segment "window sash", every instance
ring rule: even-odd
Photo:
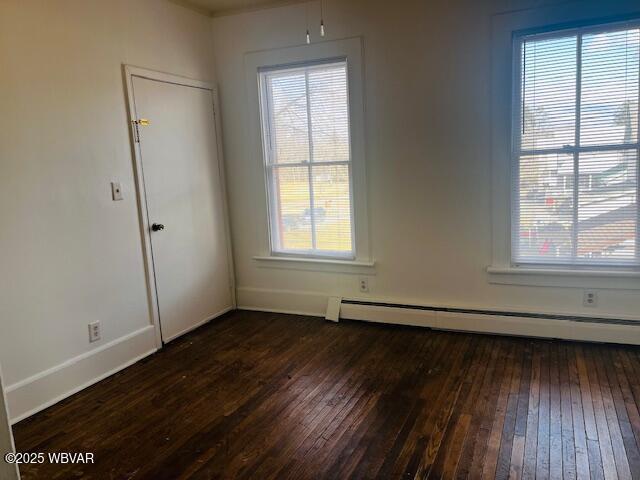
[[[511,263],[515,266],[535,265],[540,266],[609,267],[638,269],[640,266],[640,92],[638,100],[638,118],[636,136],[637,141],[633,143],[599,144],[584,146],[580,145],[582,85],[582,57],[583,53],[582,42],[584,35],[616,32],[623,30],[640,28],[640,21],[628,21],[516,36],[513,45],[513,77],[512,116],[511,163]],[[635,200],[636,213],[635,222],[635,250],[633,259],[619,259],[608,257],[600,259],[579,257],[577,253],[578,243],[578,226],[580,182],[580,154],[595,152],[622,152],[624,151],[635,152],[636,179]],[[536,40],[573,37],[577,38],[576,47],[575,131],[574,144],[555,148],[522,149],[522,134],[524,78],[522,74],[523,48],[525,42],[532,39]],[[521,239],[520,234],[520,167],[522,157],[549,154],[567,154],[573,156],[573,191],[571,241],[572,253],[570,257],[546,258],[520,256]]]
[[[352,162],[352,150],[351,141],[352,137],[350,115],[348,69],[346,59],[338,60],[334,59],[315,61],[293,66],[261,69],[259,73],[260,104],[264,155],[264,163],[267,187],[270,247],[272,254],[283,256],[302,256],[310,258],[333,258],[341,260],[354,260],[356,256],[356,241]],[[314,161],[313,128],[311,116],[309,81],[309,70],[315,67],[327,67],[333,65],[339,65],[345,68],[347,96],[346,102],[347,120],[347,127],[349,131],[348,160],[324,161]],[[265,76],[279,72],[294,73],[305,73],[305,87],[308,136],[308,151],[309,161],[276,163],[275,150],[272,126],[274,121],[271,103],[270,86]],[[350,250],[340,251],[317,248],[317,233],[313,168],[325,166],[346,166],[348,178],[350,226]],[[309,209],[312,249],[297,249],[280,247],[283,243],[279,226],[278,207],[278,194],[275,171],[306,167],[309,193]]]

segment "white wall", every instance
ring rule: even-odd
[[[491,147],[490,143],[491,23],[494,13],[526,8],[551,2],[524,0],[405,0],[391,4],[385,0],[324,0],[325,22],[329,39],[362,36],[364,43],[366,126],[369,219],[373,256],[377,263],[376,275],[371,277],[369,294],[358,293],[358,275],[273,268],[258,264],[252,257],[260,254],[261,237],[265,234],[266,219],[261,216],[264,186],[260,162],[247,142],[247,117],[257,106],[247,104],[243,57],[245,52],[303,44],[308,13],[312,35],[318,40],[318,2],[215,18],[212,29],[222,103],[224,140],[228,175],[239,306],[323,313],[327,294],[400,302],[525,311],[639,317],[640,309],[639,291],[605,288],[613,285],[602,281],[597,308],[584,308],[582,289],[490,284],[485,268],[491,264]],[[581,3],[556,2],[578,11]]]
[[[0,232],[0,361],[4,370],[11,416],[16,417],[154,349],[145,281],[122,72],[122,63],[126,63],[208,81],[214,76],[209,18],[163,0],[3,0],[0,4]],[[97,320],[102,322],[102,340],[92,345],[88,341],[87,323]],[[110,183],[113,179],[122,182],[125,201],[111,202]]]

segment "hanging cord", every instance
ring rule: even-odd
[[[324,15],[323,14],[323,5],[324,1],[322,0],[320,0],[320,36],[323,37],[325,36]]]
[[[311,40],[309,28],[309,1],[307,1],[305,5],[306,26],[306,43],[309,44],[311,43]]]

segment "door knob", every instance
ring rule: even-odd
[[[151,227],[151,230],[154,231],[154,232],[163,230],[166,227],[162,224],[153,223]]]

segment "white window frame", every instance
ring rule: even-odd
[[[511,262],[513,266],[534,267],[595,268],[620,269],[625,268],[638,269],[638,265],[620,261],[588,261],[578,258],[576,252],[578,241],[577,219],[579,208],[579,154],[602,151],[635,151],[638,164],[636,168],[636,178],[640,169],[640,121],[639,123],[636,143],[604,144],[588,146],[580,146],[581,112],[582,58],[582,37],[586,34],[597,32],[615,31],[625,28],[640,28],[640,20],[632,20],[600,23],[576,28],[562,28],[540,33],[515,33],[513,44],[513,66],[512,143],[511,166],[512,175],[511,182],[511,225],[518,225],[519,207],[519,169],[521,157],[548,154],[564,154],[573,156],[574,174],[573,203],[573,221],[572,238],[573,252],[571,260],[552,261],[520,260],[516,259],[519,233],[515,228],[511,228]],[[522,95],[521,68],[522,48],[524,42],[531,38],[540,39],[562,38],[575,35],[577,39],[576,76],[575,130],[574,145],[567,145],[560,148],[545,148],[533,150],[523,150],[521,146],[522,133]],[[640,219],[636,217],[636,230],[635,245],[636,259],[640,258]],[[636,193],[636,203],[640,197],[640,182],[637,178]]]
[[[514,103],[518,101],[518,84],[514,84],[514,70],[519,68],[519,57],[514,57],[514,45],[516,38],[523,35],[564,30],[602,24],[640,19],[640,7],[635,0],[622,0],[613,4],[596,0],[585,1],[496,14],[492,18],[491,108],[491,262],[487,269],[489,283],[497,284],[584,288],[640,289],[640,270],[635,267],[627,267],[567,264],[553,265],[516,264],[512,261],[513,179],[516,172],[513,167]]]
[[[286,268],[320,271],[334,271],[350,273],[373,273],[374,261],[370,250],[365,156],[364,93],[364,81],[362,57],[362,38],[357,37],[345,39],[326,41],[304,45],[245,53],[244,63],[247,92],[248,131],[247,154],[254,158],[255,172],[251,177],[253,182],[245,187],[262,192],[263,202],[252,205],[265,220],[254,227],[258,242],[258,249],[253,258],[265,267]],[[350,168],[353,251],[347,256],[330,256],[311,254],[304,252],[280,252],[274,249],[271,240],[270,201],[267,182],[268,176],[262,133],[260,72],[268,69],[332,61],[345,60],[347,67],[350,131]]]
[[[260,93],[262,142],[268,204],[270,250],[272,255],[277,256],[306,257],[306,258],[355,260],[356,256],[355,225],[355,217],[353,191],[353,179],[351,137],[351,118],[348,116],[349,140],[349,159],[344,161],[332,161],[316,162],[313,158],[313,140],[309,132],[309,161],[304,162],[276,164],[273,160],[273,147],[270,140],[270,134],[271,119],[267,118],[271,110],[265,106],[268,102],[265,81],[265,75],[271,72],[293,71],[298,70],[304,71],[307,92],[307,120],[311,127],[311,115],[309,103],[308,78],[308,67],[323,65],[345,65],[347,81],[347,106],[349,110],[349,90],[348,86],[349,78],[348,59],[343,57],[275,67],[261,67],[258,72]],[[319,251],[316,247],[316,234],[313,180],[312,173],[313,167],[320,166],[337,166],[344,165],[348,166],[349,184],[349,193],[351,232],[351,250],[346,252],[336,251]],[[308,178],[310,198],[310,218],[312,234],[312,246],[311,250],[278,249],[280,231],[276,224],[277,220],[276,210],[277,194],[274,190],[274,172],[279,168],[291,168],[294,167],[304,167],[308,169]]]

